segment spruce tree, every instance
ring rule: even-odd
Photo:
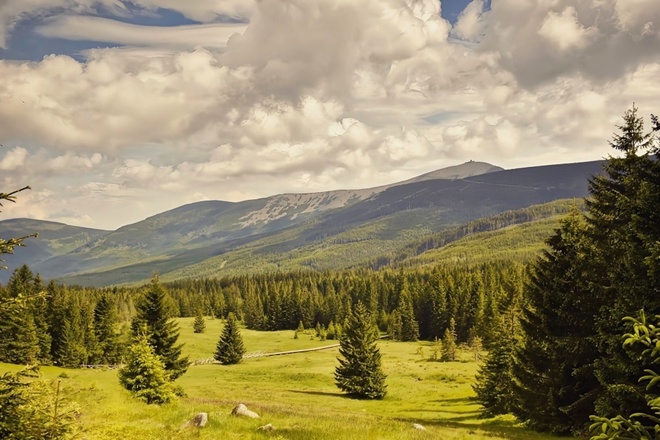
[[[33,440],[37,439],[58,440],[77,438],[77,418],[78,414],[73,405],[58,394],[58,384],[39,380],[39,368],[33,365],[16,372],[7,372],[0,376],[0,438],[15,440]]]
[[[4,362],[18,364],[32,364],[36,362],[38,358],[39,350],[37,331],[32,317],[30,308],[23,297],[16,298],[6,298],[2,300],[3,307],[0,307],[0,362]]]
[[[119,380],[123,387],[130,391],[133,396],[150,404],[158,404],[167,403],[175,398],[173,386],[170,380],[170,374],[165,370],[165,366],[161,357],[156,354],[154,348],[149,344],[146,335],[140,335],[129,349],[126,363],[124,367],[119,370],[118,374]]]
[[[81,327],[80,317],[77,313],[73,316],[69,317],[65,320],[63,329],[58,346],[58,352],[56,355],[56,363],[60,366],[70,368],[77,368],[86,363],[87,359],[87,353],[84,341],[84,334]]]
[[[656,134],[660,128],[655,117],[652,132],[645,132],[642,118],[634,107],[623,115],[623,123],[610,143],[619,156],[608,158],[603,173],[590,181],[591,198],[587,200],[592,240],[597,243],[598,259],[602,262],[597,285],[603,298],[603,307],[596,322],[601,358],[596,362],[595,375],[599,378],[601,386],[595,405],[599,414],[609,417],[618,414],[632,414],[645,406],[643,386],[638,383],[638,378],[643,374],[644,366],[636,354],[625,349],[620,344],[619,335],[625,332],[622,317],[635,315],[641,308],[652,314],[660,313],[660,223],[658,208],[660,204],[660,166],[658,159],[660,148]]]
[[[109,294],[104,294],[97,303],[94,309],[94,332],[98,343],[99,351],[99,355],[96,361],[103,364],[115,364],[120,362],[119,335],[116,328],[118,320],[117,312],[114,301]]]
[[[194,333],[204,333],[206,326],[205,320],[201,313],[202,312],[198,312],[193,323],[193,329]]]
[[[398,310],[399,312],[401,329],[400,330],[400,340],[402,341],[413,342],[418,340],[419,336],[419,325],[414,312],[412,299],[408,285],[408,281],[404,280],[403,287],[400,293]]]
[[[621,347],[619,336],[625,331],[621,319],[643,308],[654,314],[660,313],[660,279],[657,275],[660,235],[660,219],[657,208],[660,201],[660,176],[657,156],[658,144],[654,133],[645,133],[642,120],[634,107],[624,115],[624,122],[610,144],[621,156],[608,158],[601,173],[589,181],[590,198],[586,200],[587,212],[585,219],[576,214],[571,215],[548,242],[550,249],[534,265],[526,295],[530,303],[522,321],[525,339],[514,364],[514,388],[518,401],[514,407],[514,414],[534,428],[563,433],[581,431],[588,422],[587,415],[594,413],[608,418],[620,413],[625,416],[643,409],[646,405],[643,387],[637,383],[644,367],[638,356]]]
[[[178,326],[172,319],[166,291],[159,283],[158,276],[154,275],[148,290],[136,307],[136,315],[131,324],[133,336],[136,338],[142,334],[146,336],[148,343],[162,360],[171,380],[175,380],[186,372],[189,365],[188,357],[181,356],[182,345],[177,343],[179,332]]]
[[[450,325],[445,331],[444,335],[442,339],[442,361],[456,361],[456,354],[457,346],[456,342],[457,338],[456,333],[456,327],[454,318],[452,317],[450,320]]]
[[[549,248],[532,266],[529,283],[525,289],[525,296],[528,303],[521,320],[523,340],[513,365],[513,388],[516,395],[516,401],[512,409],[514,414],[534,428],[564,434],[581,430],[588,421],[588,416],[592,413],[595,393],[599,388],[593,373],[593,367],[598,355],[594,324],[601,302],[591,289],[591,280],[593,276],[594,252],[592,244],[585,232],[587,226],[580,212],[575,211],[561,222],[561,226],[547,242]]]
[[[335,370],[335,381],[338,388],[352,396],[359,398],[374,399],[382,399],[386,394],[386,386],[385,381],[386,377],[381,368],[381,355],[376,343],[378,336],[378,331],[368,311],[362,303],[358,302],[349,317],[340,340],[340,353],[343,358],[338,358],[339,364]]]
[[[480,366],[473,385],[474,390],[477,396],[477,401],[483,406],[482,415],[486,417],[490,417],[501,414],[506,414],[512,412],[515,396],[512,391],[513,376],[512,369],[516,346],[516,336],[507,332],[502,322],[500,326],[500,337],[495,339],[491,345],[485,363]]]
[[[238,323],[234,314],[230,311],[225,325],[223,331],[217,344],[214,359],[225,365],[237,364],[242,360],[245,350]]]

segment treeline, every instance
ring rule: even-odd
[[[460,265],[395,271],[300,272],[245,276],[216,279],[183,280],[166,284],[168,315],[182,317],[202,315],[224,317],[233,312],[251,330],[276,330],[319,327],[325,329],[342,326],[355,304],[360,300],[376,320],[381,331],[392,333],[396,339],[409,340],[441,338],[454,320],[456,337],[459,342],[467,342],[476,336],[490,343],[496,336],[496,322],[520,299],[525,273],[524,265],[510,262],[493,262],[488,264],[471,266]],[[125,348],[130,342],[130,323],[135,314],[135,305],[150,287],[100,289],[58,285],[52,282],[44,286],[38,274],[24,266],[14,271],[7,285],[0,288],[0,299],[24,298],[25,306],[18,311],[6,312],[0,318],[0,361],[23,364],[35,362],[71,367],[89,364],[113,364],[121,362]]]
[[[15,307],[0,307],[0,361],[18,364],[53,364],[68,367],[78,367],[83,364],[114,364],[119,362],[123,354],[123,348],[128,342],[129,321],[135,313],[133,303],[134,292],[126,290],[65,287],[52,282],[44,286],[40,277],[24,265],[14,271],[7,285],[0,289],[0,302],[7,304],[16,303]]]
[[[182,280],[166,284],[173,299],[179,316],[195,316],[198,310],[221,317],[231,312],[244,321],[247,328],[261,330],[297,329],[301,323],[306,328],[343,323],[357,302],[362,301],[370,313],[377,318],[377,325],[381,331],[398,333],[398,323],[409,322],[418,328],[406,340],[441,338],[454,319],[458,341],[466,342],[477,335],[488,342],[494,338],[493,330],[500,316],[519,300],[525,275],[525,266],[519,263],[502,261],[479,265],[448,265],[439,267],[402,270],[327,272],[299,272],[230,277],[220,279]]]

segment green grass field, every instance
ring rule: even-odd
[[[345,397],[334,385],[333,374],[338,354],[337,348],[320,351],[281,356],[252,358],[232,367],[213,364],[194,365],[176,382],[185,389],[187,396],[165,406],[147,405],[132,398],[118,383],[116,370],[69,370],[53,367],[42,367],[43,378],[51,380],[60,378],[62,394],[78,404],[81,439],[294,439],[298,440],[331,439],[379,440],[386,439],[548,439],[555,437],[535,433],[517,425],[511,418],[480,419],[471,387],[478,365],[466,351],[459,362],[428,362],[418,353],[419,347],[427,344],[380,341],[383,359],[383,369],[387,375],[388,395],[381,401],[356,400]],[[294,331],[264,332],[242,330],[247,352],[276,352],[329,345],[337,342],[312,340],[308,334],[293,339]],[[221,320],[208,320],[205,334],[193,334],[192,319],[179,319],[184,350],[193,361],[211,357],[222,328]],[[244,419],[231,416],[231,411],[240,401],[259,414],[261,419]],[[209,422],[205,428],[181,428],[182,424],[199,412],[209,412]],[[270,423],[277,429],[272,432],[259,431],[257,427]],[[13,365],[0,364],[0,372],[21,368]],[[423,424],[427,431],[414,430],[413,423]],[[430,353],[430,347],[424,347],[425,357]]]

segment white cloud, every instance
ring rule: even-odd
[[[211,48],[225,48],[228,39],[234,34],[241,33],[246,29],[246,25],[226,24],[213,24],[170,26],[166,27],[158,26],[140,26],[100,17],[86,16],[58,16],[37,27],[36,31],[41,35],[72,40],[96,41],[122,45],[175,49],[180,50],[193,49],[199,46]]]
[[[124,4],[118,0],[3,0],[0,4],[0,48],[7,48],[7,38],[14,27],[22,20],[33,17],[41,18],[48,15],[52,11],[63,10],[73,13],[94,13],[98,8],[102,8],[116,15],[124,15],[128,12]]]
[[[15,147],[4,156],[0,162],[0,170],[10,170],[19,168],[24,166],[28,155],[27,149],[20,147]]]
[[[486,16],[488,31],[478,50],[498,54],[501,67],[510,71],[523,86],[532,88],[552,82],[561,76],[579,75],[601,83],[615,80],[635,71],[639,66],[653,60],[657,60],[660,55],[657,27],[660,22],[660,3],[646,0],[621,1],[613,0],[556,0],[552,1],[536,0],[521,2],[517,0],[501,0],[492,3],[492,9]]]
[[[192,1],[170,0],[132,0],[133,3],[149,9],[163,8],[177,11],[189,18],[201,22],[211,22],[216,21],[219,17],[226,16],[236,19],[243,20],[249,19],[255,7],[255,0],[196,0]]]
[[[452,29],[452,35],[460,39],[471,42],[478,42],[481,38],[486,29],[485,28],[486,21],[484,15],[484,0],[472,0],[459,16],[456,23]]]
[[[572,7],[568,7],[560,13],[550,12],[545,19],[539,31],[540,35],[548,39],[549,42],[554,45],[563,53],[570,49],[583,50],[599,37],[599,33],[597,29],[593,27],[589,29],[582,25],[578,19],[576,10]]]

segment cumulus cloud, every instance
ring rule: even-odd
[[[472,0],[461,13],[451,31],[452,35],[462,40],[473,42],[478,42],[484,34],[486,25],[484,10],[485,5],[484,0]]]
[[[515,0],[501,0],[493,3],[486,19],[489,31],[482,41],[481,50],[498,54],[501,66],[514,74],[518,81],[525,87],[534,87],[551,82],[560,76],[581,75],[595,81],[605,82],[615,80],[634,71],[641,65],[657,59],[660,54],[659,34],[657,25],[660,21],[660,3],[646,0],[623,1],[611,0],[559,0],[551,2],[537,0],[522,2]]]
[[[93,16],[101,7],[125,15],[121,1],[10,1],[0,6],[0,23],[7,25],[55,4],[68,13],[42,22],[41,33],[68,38],[110,41],[127,47],[87,51],[84,62],[62,55],[51,55],[38,62],[0,62],[0,130],[5,148],[0,151],[0,167],[5,188],[30,183],[35,189],[24,204],[40,204],[15,213],[70,220],[94,226],[115,227],[191,201],[211,199],[239,200],[281,193],[378,186],[467,160],[485,160],[504,167],[598,159],[610,152],[606,142],[624,110],[634,101],[644,111],[658,111],[660,95],[653,92],[660,71],[659,4],[654,0],[632,0],[624,4],[613,0],[498,0],[488,10],[481,0],[472,0],[453,27],[439,15],[441,3],[435,0],[288,0],[176,2],[172,0],[132,0],[142,14],[169,8],[203,24],[169,29],[131,25]],[[229,26],[220,22],[248,20],[250,24]]]

